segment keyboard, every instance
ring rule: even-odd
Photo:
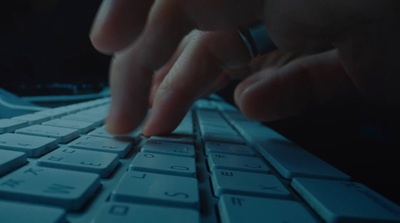
[[[104,124],[111,98],[104,98],[60,107],[0,120],[0,223],[11,223],[37,222],[44,223],[126,223],[130,222],[141,223],[219,223],[298,222],[302,223],[323,222],[400,222],[400,207],[366,186],[355,181],[350,176],[290,141],[270,128],[244,117],[237,109],[216,96],[196,101],[181,123],[171,135],[146,138],[137,130],[122,136],[110,135],[105,129]]]

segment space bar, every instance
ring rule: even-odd
[[[292,142],[268,127],[264,126],[259,123],[255,123],[246,121],[233,121],[232,123],[243,136],[251,143],[256,146],[256,148],[261,154],[284,178],[289,179],[300,176],[305,177],[321,178],[340,179],[349,179],[349,176],[305,150],[299,147]]]

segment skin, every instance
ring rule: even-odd
[[[168,134],[177,126],[195,100],[220,88],[233,77],[244,79],[236,88],[234,95],[235,102],[245,115],[261,121],[271,121],[293,116],[305,111],[316,104],[324,104],[340,99],[356,99],[374,103],[392,104],[396,107],[400,102],[400,91],[397,86],[400,82],[400,65],[395,58],[400,58],[400,18],[398,14],[400,4],[394,0],[354,0],[350,1],[326,0],[306,0],[302,1],[288,0],[275,1],[271,0],[234,1],[228,0],[201,1],[197,0],[140,0],[136,1],[124,0],[104,0],[95,19],[90,36],[93,44],[99,51],[114,55],[110,72],[111,95],[113,99],[107,123],[108,131],[115,134],[122,134],[133,130],[143,121],[149,106],[153,108],[141,131],[147,136]],[[279,52],[272,52],[259,58],[252,59],[237,31],[238,27],[244,27],[257,20],[263,20],[272,39],[279,48]]]

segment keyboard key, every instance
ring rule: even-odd
[[[143,145],[142,150],[144,152],[150,152],[171,155],[183,156],[194,157],[195,155],[195,150],[193,145],[181,143],[168,142],[164,141],[156,140],[149,140]]]
[[[123,141],[127,141],[127,140],[131,141],[135,141],[140,135],[140,129],[137,129],[129,133],[121,135],[115,135],[108,133],[104,125],[103,127],[99,127],[88,133],[88,135],[96,137],[110,138],[119,139]]]
[[[133,171],[128,171],[124,176],[117,187],[112,194],[112,200],[116,201],[125,202],[144,203],[158,205],[182,207],[195,208],[199,206],[198,184],[197,179],[191,178],[158,174]]]
[[[235,123],[249,141],[255,143],[258,147],[259,151],[267,160],[281,175],[287,179],[299,176],[325,178],[344,179],[348,179],[351,177],[325,162],[309,152],[297,146],[293,143],[268,127],[257,124],[239,121]]]
[[[78,129],[79,131],[79,133],[86,133],[93,129],[94,129],[94,124],[93,124],[89,122],[78,121],[62,119],[55,119],[45,122],[43,122],[42,125],[49,126],[61,127],[68,128]]]
[[[111,202],[111,203],[105,203],[101,210],[95,218],[93,222],[100,223],[124,223],[128,222],[141,223],[160,223],[158,222],[167,223],[200,223],[200,216],[199,212],[195,210],[178,208],[157,206],[138,204],[131,204]]]
[[[0,135],[0,149],[4,149],[9,150],[25,152],[28,157],[37,157],[42,155],[54,149],[58,146],[57,144],[57,140],[52,138],[48,138],[36,136],[25,135],[19,134],[7,133]]]
[[[222,195],[227,193],[231,194],[248,195],[271,197],[280,198],[287,198],[290,196],[290,192],[286,188],[275,176],[269,174],[265,174],[245,172],[225,170],[214,171],[211,177],[212,185],[214,190],[214,194],[218,197]]]
[[[29,125],[39,124],[43,122],[51,119],[51,116],[44,115],[33,113],[35,114],[28,114],[14,117],[11,119],[26,121],[30,124]]]
[[[88,135],[97,137],[114,138],[114,135],[111,134],[107,132],[107,130],[103,127],[99,127],[97,128],[92,131],[88,133]]]
[[[178,126],[173,132],[173,134],[191,135],[193,135],[193,124],[192,115],[190,111],[184,118]]]
[[[81,137],[72,142],[68,144],[69,147],[81,149],[93,150],[103,152],[109,152],[116,153],[120,156],[118,157],[123,157],[130,151],[132,147],[132,143],[127,141],[122,141],[114,139],[89,136],[81,136]]]
[[[47,204],[59,206],[69,210],[79,210],[96,191],[96,190],[100,185],[100,179],[97,174],[85,173],[48,168],[27,166],[19,169],[1,178],[0,179],[0,197],[2,198],[14,200]]]
[[[247,145],[236,144],[217,142],[206,142],[205,145],[205,152],[207,156],[211,153],[220,153],[242,155],[247,155],[251,156],[255,155],[255,152]]]
[[[13,132],[17,129],[24,127],[28,125],[28,122],[26,121],[21,120],[7,119],[0,119],[0,133],[9,133]]]
[[[174,156],[168,155],[157,154],[153,153],[139,152],[136,156],[132,162],[130,166],[132,170],[137,171],[141,171],[157,173],[170,174],[182,176],[196,177],[196,171],[195,162],[194,158]]]
[[[223,154],[219,154],[211,153],[208,157],[208,161],[211,172],[213,172],[218,169],[234,170],[245,171],[265,173],[267,173],[271,170],[269,168],[260,158],[247,156],[242,156]]]
[[[65,115],[69,113],[69,110],[63,107],[61,107],[57,108],[49,109],[37,112],[35,114],[46,116],[48,116],[52,118],[50,119],[57,118],[58,118]]]
[[[26,163],[27,163],[27,156],[25,153],[19,152],[10,151],[6,150],[1,150],[0,148],[0,176],[1,176],[9,172]]]
[[[62,119],[70,120],[81,121],[89,122],[96,126],[99,126],[103,124],[105,120],[105,117],[95,116],[87,114],[81,114],[75,113],[77,114],[73,114],[67,115],[62,117]]]
[[[323,180],[319,179],[294,178],[292,182],[292,186],[304,199],[312,207],[314,207],[316,212],[328,223],[347,222],[400,222],[400,207],[385,198],[364,185],[359,183],[344,181]]]
[[[216,142],[236,143],[239,144],[246,144],[246,142],[243,138],[242,136],[238,135],[227,134],[219,133],[220,134],[214,133],[203,133],[203,135],[204,141],[209,142],[209,141]]]
[[[93,151],[77,149],[67,148],[60,148],[44,156],[38,160],[38,164],[42,166],[53,167],[63,169],[67,169],[71,170],[91,172],[99,174],[101,177],[105,177],[109,176],[112,171],[116,168],[119,163],[118,156],[117,154],[111,153]]]
[[[16,130],[16,133],[30,135],[47,137],[54,138],[60,143],[67,143],[71,141],[79,136],[79,134],[78,130],[74,129],[57,127],[40,125],[33,125],[27,127]]]
[[[193,135],[182,134],[178,134],[172,133],[166,136],[151,136],[150,139],[163,141],[167,141],[181,143],[193,144],[194,143],[194,139]]]
[[[218,204],[221,221],[223,223],[241,223],[245,222],[254,223],[268,222],[285,223],[294,222],[314,223],[319,222],[300,204],[294,201],[289,200],[285,200],[265,198],[252,197],[232,195],[222,195]]]
[[[63,223],[67,222],[66,217],[66,213],[63,209],[55,207],[43,206],[35,204],[35,205],[24,203],[20,203],[8,201],[0,201],[0,223],[23,223],[27,222],[32,223]]]

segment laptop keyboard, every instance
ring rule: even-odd
[[[193,223],[294,222],[400,222],[400,207],[364,185],[353,181],[351,177],[291,142],[271,129],[245,118],[236,108],[215,97],[198,101],[175,131],[169,136],[142,137],[137,130],[125,136],[113,136],[105,131],[104,124],[111,99],[106,98],[60,107],[26,115],[0,120],[0,223],[36,222],[45,223],[79,222],[84,223],[122,223],[189,222]]]

